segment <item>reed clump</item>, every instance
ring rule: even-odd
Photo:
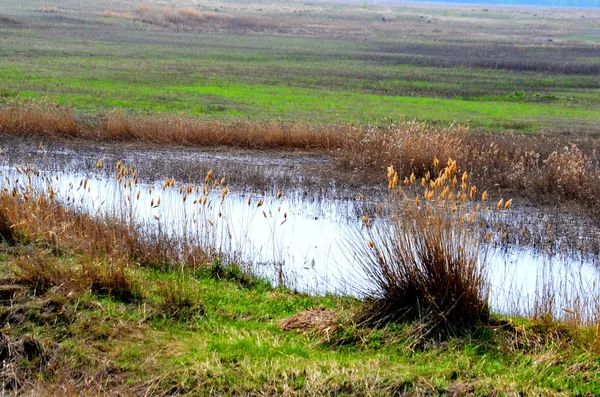
[[[457,162],[449,159],[445,167],[440,167],[437,158],[432,166],[436,171],[418,179],[413,173],[402,181],[393,166],[388,168],[388,186],[390,190],[389,213],[371,218],[363,216],[363,230],[353,243],[367,287],[364,293],[367,297],[361,321],[371,326],[382,326],[390,322],[422,322],[426,334],[454,335],[487,322],[489,314],[488,297],[489,286],[486,277],[485,254],[486,248],[473,232],[475,221],[481,211],[490,211],[488,207],[482,208],[480,197],[486,198],[487,193],[479,193],[476,186],[470,183],[468,173],[457,174]],[[410,199],[404,191],[415,185],[423,189]],[[502,211],[511,205],[502,203],[498,205]]]
[[[469,127],[453,124],[442,128],[416,122],[401,122],[391,124],[384,128],[357,126],[352,126],[347,129],[345,138],[341,143],[340,149],[336,154],[336,160],[341,167],[360,170],[385,170],[387,166],[391,165],[402,174],[409,174],[413,172],[419,177],[435,170],[431,163],[431,158],[451,158],[460,160],[464,157],[463,152],[469,140]]]
[[[578,138],[572,142],[566,138],[537,135],[497,134],[477,133],[470,131],[468,127],[454,124],[442,128],[414,122],[403,122],[382,128],[356,126],[348,130],[340,148],[332,152],[339,168],[347,170],[362,171],[367,177],[377,171],[384,171],[390,164],[403,175],[413,173],[419,178],[436,171],[429,160],[434,157],[455,159],[462,167],[470,172],[470,178],[483,188],[491,190],[512,190],[525,197],[550,205],[568,202],[578,203],[591,212],[593,216],[600,216],[600,147],[593,138]]]
[[[165,144],[178,144],[198,146],[230,146],[254,148],[333,149],[340,146],[344,136],[344,127],[334,126],[317,126],[302,122],[288,123],[239,121],[225,122],[218,120],[202,120],[179,115],[143,116],[128,115],[121,110],[115,110],[107,115],[99,129],[95,132],[96,136],[103,139],[120,140],[135,140]]]
[[[19,282],[30,286],[40,292],[57,287],[73,292],[89,291],[126,300],[133,300],[139,294],[129,272],[128,254],[135,245],[136,238],[128,228],[113,222],[99,222],[88,215],[78,213],[49,198],[42,196],[33,197],[32,192],[19,192],[15,189],[0,194],[1,213],[10,231],[9,242],[37,246],[35,255],[24,254],[16,261],[15,272]],[[88,258],[80,263],[66,263],[58,259],[73,252]]]
[[[11,243],[15,241],[26,245],[31,243],[40,245],[56,255],[76,254],[102,258],[112,265],[131,264],[163,268],[177,264],[194,269],[205,265],[221,255],[220,249],[215,241],[219,235],[227,232],[218,224],[222,217],[223,205],[229,191],[224,178],[218,179],[210,169],[203,184],[198,186],[178,186],[174,178],[167,178],[161,189],[145,188],[140,186],[137,171],[119,161],[115,168],[116,187],[100,200],[111,202],[104,208],[90,208],[88,204],[100,199],[91,195],[89,179],[83,178],[77,182],[62,183],[59,176],[47,175],[32,167],[16,168],[15,175],[4,177],[2,190],[0,194],[0,226],[1,238]],[[139,223],[138,214],[142,192],[147,199],[149,207],[143,211],[160,211],[162,194],[176,195],[184,205],[182,217],[181,235],[164,231],[160,212],[154,215],[154,224],[148,227]],[[93,282],[100,288],[106,275],[99,275],[98,280]],[[121,277],[124,272],[116,272],[113,276],[111,268],[107,275],[114,278]],[[102,169],[103,165],[99,160],[97,166]]]

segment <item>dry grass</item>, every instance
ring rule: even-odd
[[[38,247],[39,254],[23,253],[15,263],[14,271],[18,278],[19,282],[41,293],[55,287],[76,293],[87,291],[104,295],[109,295],[122,300],[132,300],[139,294],[128,270],[140,252],[146,252],[145,246],[135,230],[115,221],[96,219],[68,208],[53,198],[54,194],[51,189],[47,195],[38,195],[32,187],[24,191],[14,188],[0,193],[0,216],[6,227],[4,239],[24,245],[33,244]],[[59,258],[75,252],[84,258],[80,263],[70,263]],[[24,178],[32,177],[34,170],[23,171]]]
[[[338,319],[338,315],[334,312],[322,306],[316,308],[310,309],[293,316],[285,319],[279,323],[279,327],[284,330],[316,331],[328,335],[337,329]]]
[[[209,11],[201,11],[188,7],[175,9],[165,8],[158,9],[145,6],[139,6],[135,10],[128,12],[117,12],[109,10],[102,12],[102,16],[108,18],[122,18],[166,27],[182,29],[223,30],[245,31],[248,30],[254,31],[275,30],[279,28],[279,24],[273,22],[262,18],[245,16],[241,17],[236,17],[215,12]]]
[[[17,338],[0,332],[0,359],[2,363],[0,370],[0,381],[3,392],[7,392],[16,391],[23,387],[28,378],[32,377],[35,373],[45,367],[47,363],[48,356],[42,344],[37,340],[29,336]]]
[[[127,12],[123,13],[124,12],[119,12],[108,10],[104,10],[101,14],[103,17],[108,18],[118,18],[129,19],[134,20],[135,18],[132,14]]]
[[[32,255],[22,255],[14,262],[14,272],[18,282],[33,289],[35,294],[42,293],[52,289],[65,291],[65,293],[78,295],[89,291],[98,295],[109,296],[127,302],[132,301],[141,295],[128,270],[128,264],[122,261],[118,263],[112,263],[92,258],[83,257],[80,263],[71,263],[59,260],[54,256],[42,251]]]
[[[469,142],[470,134],[467,127],[454,124],[444,128],[434,127],[421,123],[409,122],[398,125],[394,124],[384,129],[379,128],[354,126],[348,131],[336,158],[339,164],[344,168],[364,170],[382,170],[391,165],[401,174],[414,172],[418,176],[435,171],[431,161],[434,157],[445,158],[462,159],[465,145]]]
[[[8,106],[0,108],[0,131],[22,134],[41,134],[53,137],[73,137],[81,135],[81,129],[77,121],[71,108],[62,106],[43,100],[16,99],[10,102]]]
[[[512,207],[513,200],[484,203],[488,198],[487,190],[481,193],[471,181],[468,172],[457,173],[457,162],[450,159],[445,168],[439,168],[437,157],[433,164],[433,171],[418,179],[414,173],[402,180],[392,166],[388,168],[389,202],[379,207],[376,214],[363,216],[363,227],[352,236],[349,245],[364,276],[356,286],[367,298],[360,321],[365,324],[378,327],[390,322],[417,322],[418,340],[430,335],[443,336],[457,334],[488,321],[489,299],[491,291],[487,275],[486,257],[492,241],[500,241],[504,238],[502,228],[492,233],[488,223]],[[597,277],[558,271],[546,265],[538,271],[534,295],[531,302],[517,301],[503,313],[554,323],[558,322],[577,328],[586,328],[597,325],[600,306]],[[580,151],[570,147],[565,155],[551,154],[560,158],[562,177],[552,183],[576,178],[575,187],[581,183],[575,170],[579,170],[583,161]]]
[[[20,282],[42,292],[56,287],[75,292],[90,291],[127,300],[133,299],[137,294],[134,283],[128,272],[128,258],[133,257],[138,246],[137,237],[129,228],[115,222],[100,222],[87,215],[78,213],[45,196],[34,197],[33,189],[24,193],[14,189],[0,194],[0,215],[9,232],[6,240],[26,244],[36,244],[40,249],[41,254],[22,254],[15,263],[15,271]],[[66,263],[56,258],[75,251],[87,259],[79,263]]]
[[[405,123],[384,129],[354,127],[343,140],[342,147],[334,153],[339,168],[353,170],[361,170],[367,173],[380,172],[390,165],[403,174],[414,173],[419,178],[436,171],[430,162],[432,158],[451,158],[457,161],[463,171],[468,171],[472,180],[483,188],[492,190],[509,189],[520,195],[543,203],[555,205],[567,201],[576,202],[588,208],[594,216],[600,216],[600,145],[593,137],[572,139],[534,135],[493,134],[473,133],[466,126],[452,125],[442,128],[429,126],[422,123]]]
[[[421,179],[417,179],[414,173],[402,181],[392,166],[388,170],[391,215],[382,215],[373,219],[363,215],[364,231],[359,231],[351,246],[358,256],[358,265],[365,275],[367,300],[362,320],[367,324],[380,327],[390,322],[407,322],[418,321],[427,325],[423,329],[426,333],[439,332],[444,335],[460,333],[472,327],[486,322],[489,314],[485,258],[486,246],[474,237],[472,224],[482,210],[481,205],[475,205],[479,195],[476,187],[470,183],[467,172],[457,175],[456,161],[450,160],[444,168],[440,168],[436,157],[433,167],[436,173],[429,173]],[[403,190],[417,183],[422,186],[422,193],[410,199],[405,195]],[[498,210],[509,209],[510,202],[498,204]],[[484,191],[482,201],[488,195]]]
[[[309,149],[329,149],[339,147],[344,137],[344,128],[335,126],[317,126],[306,123],[268,123],[241,121],[228,123],[220,121],[207,121],[177,115],[149,116],[129,116],[118,110],[110,113],[105,119],[101,127],[95,132],[98,137],[116,140],[138,140],[166,144],[170,143],[203,146],[217,146],[221,145],[254,148],[286,148]]]
[[[57,7],[53,6],[44,6],[37,10],[38,11],[44,13],[60,13],[61,11],[61,9]]]
[[[479,186],[488,189],[516,189],[520,195],[551,204],[557,204],[563,201],[573,201],[581,204],[600,217],[600,145],[593,137],[565,138],[536,135],[488,134],[471,132],[466,126],[452,125],[442,128],[414,122],[405,122],[384,127],[353,125],[318,125],[301,122],[290,123],[276,122],[206,120],[178,115],[143,116],[128,114],[121,110],[112,111],[97,123],[87,124],[78,123],[71,108],[41,101],[17,99],[0,107],[0,131],[12,134],[34,134],[57,138],[64,137],[91,138],[116,141],[141,141],[167,145],[172,144],[196,146],[229,146],[260,149],[292,149],[325,150],[329,152],[338,169],[342,171],[358,171],[367,179],[373,179],[391,165],[402,174],[414,173],[418,178],[435,171],[431,158],[454,158]]]
[[[148,230],[142,230],[134,213],[142,188],[138,187],[138,176],[135,170],[119,162],[115,168],[117,187],[110,199],[113,207],[92,216],[85,210],[76,206],[73,192],[55,190],[54,183],[58,176],[44,175],[32,167],[18,168],[15,181],[6,176],[6,183],[0,195],[0,237],[9,242],[17,241],[24,244],[34,243],[55,255],[67,255],[73,253],[90,258],[99,258],[106,263],[92,269],[97,278],[88,280],[93,290],[109,290],[103,286],[106,279],[113,279],[115,286],[127,284],[125,273],[128,264],[157,267],[168,267],[176,263],[191,268],[201,267],[219,256],[220,250],[213,246],[214,224],[217,220],[212,218],[215,206],[222,206],[229,191],[223,179],[217,180],[211,169],[201,186],[177,186],[174,179],[166,179],[162,190],[171,189],[185,203],[189,196],[195,207],[193,224],[197,225],[198,230],[188,235],[180,236],[167,235],[159,222]],[[21,266],[35,279],[37,266],[35,262]],[[87,194],[88,180],[82,179],[77,188]],[[48,285],[54,285],[63,276],[59,275],[55,278],[44,276]],[[159,195],[158,200],[152,199],[150,205],[154,210],[161,205]],[[212,194],[218,195],[221,199],[213,205]],[[107,270],[104,274],[100,274],[101,269]],[[104,167],[99,161],[98,167]]]

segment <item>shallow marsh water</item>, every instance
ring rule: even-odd
[[[320,294],[329,292],[357,294],[370,282],[362,277],[359,264],[349,249],[349,236],[354,236],[361,227],[360,214],[371,210],[380,202],[382,191],[372,188],[370,201],[357,201],[351,187],[327,183],[326,163],[326,159],[295,154],[269,153],[256,157],[246,152],[231,153],[185,149],[137,149],[129,147],[118,149],[114,145],[84,148],[73,145],[34,147],[31,141],[23,140],[9,147],[2,145],[5,153],[0,159],[0,186],[26,186],[28,178],[15,165],[27,163],[32,164],[31,168],[43,170],[31,179],[39,192],[54,189],[57,199],[82,211],[131,221],[150,235],[158,230],[182,241],[192,241],[219,251],[222,255],[246,264],[252,271],[299,290]],[[554,293],[554,312],[568,317],[576,304],[579,316],[591,318],[597,313],[600,291],[600,276],[597,253],[593,248],[599,237],[598,231],[583,224],[573,223],[569,236],[557,234],[569,221],[529,208],[522,210],[515,208],[503,219],[490,219],[485,228],[509,230],[510,238],[487,247],[491,305],[498,311],[524,314],[535,311],[535,303],[541,295]],[[139,182],[127,186],[114,178],[114,162],[121,157],[126,165],[143,165]],[[222,187],[218,185],[207,194],[194,186],[201,186],[207,171],[214,168],[217,181],[223,176],[237,181],[223,200]],[[180,181],[175,187],[163,188],[165,179],[176,175]],[[98,159],[104,160],[102,169],[96,168]],[[284,190],[281,198],[276,197],[279,189]],[[247,183],[252,176],[258,183]]]

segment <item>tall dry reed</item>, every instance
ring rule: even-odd
[[[227,122],[216,120],[203,120],[177,115],[145,116],[128,115],[119,109],[108,114],[101,126],[95,133],[100,138],[118,140],[136,140],[166,144],[170,143],[199,146],[232,146],[252,148],[284,148],[307,149],[334,149],[340,146],[344,136],[344,127],[334,126],[318,126],[300,122],[292,123],[233,121]]]
[[[24,99],[17,98],[11,101],[5,106],[0,106],[0,131],[16,134],[41,134],[53,137],[75,137],[81,135],[81,128],[79,124],[76,120],[72,108],[58,105],[43,99],[42,100]]]
[[[388,186],[390,190],[390,199],[386,207],[390,211],[371,218],[363,216],[363,228],[352,242],[352,247],[357,256],[360,269],[365,276],[367,302],[362,319],[368,324],[380,326],[389,322],[418,321],[426,324],[427,333],[438,332],[443,335],[459,334],[475,325],[486,323],[489,314],[488,299],[489,284],[486,275],[486,248],[473,232],[474,222],[482,210],[479,198],[486,199],[487,193],[480,194],[475,185],[470,184],[468,173],[458,174],[456,162],[450,159],[445,167],[440,168],[437,158],[433,165],[434,173],[429,172],[422,178],[417,179],[414,173],[402,181],[393,167],[388,167]],[[409,199],[405,191],[416,185],[421,185],[422,191]],[[497,204],[499,210],[509,209],[511,201]]]

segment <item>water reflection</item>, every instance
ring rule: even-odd
[[[115,218],[134,224],[149,236],[158,230],[177,241],[195,242],[204,247],[209,247],[227,258],[251,265],[252,269],[260,274],[299,290],[315,293],[339,292],[353,294],[362,289],[356,285],[364,281],[355,258],[348,251],[348,237],[360,229],[359,212],[355,200],[305,200],[301,194],[277,196],[241,195],[224,192],[225,187],[217,183],[207,188],[184,185],[173,187],[171,181],[151,183],[136,183],[131,173],[119,179],[97,177],[76,173],[49,173],[23,170],[13,167],[0,167],[1,187],[27,194],[32,186],[37,194],[53,194],[56,199],[77,210],[105,218]],[[549,255],[527,248],[500,247],[491,250],[487,258],[491,288],[490,301],[494,309],[503,312],[527,314],[536,311],[535,303],[542,294],[555,294],[551,311],[559,315],[594,316],[597,312],[600,287],[598,269],[589,261],[575,261],[567,256]]]

